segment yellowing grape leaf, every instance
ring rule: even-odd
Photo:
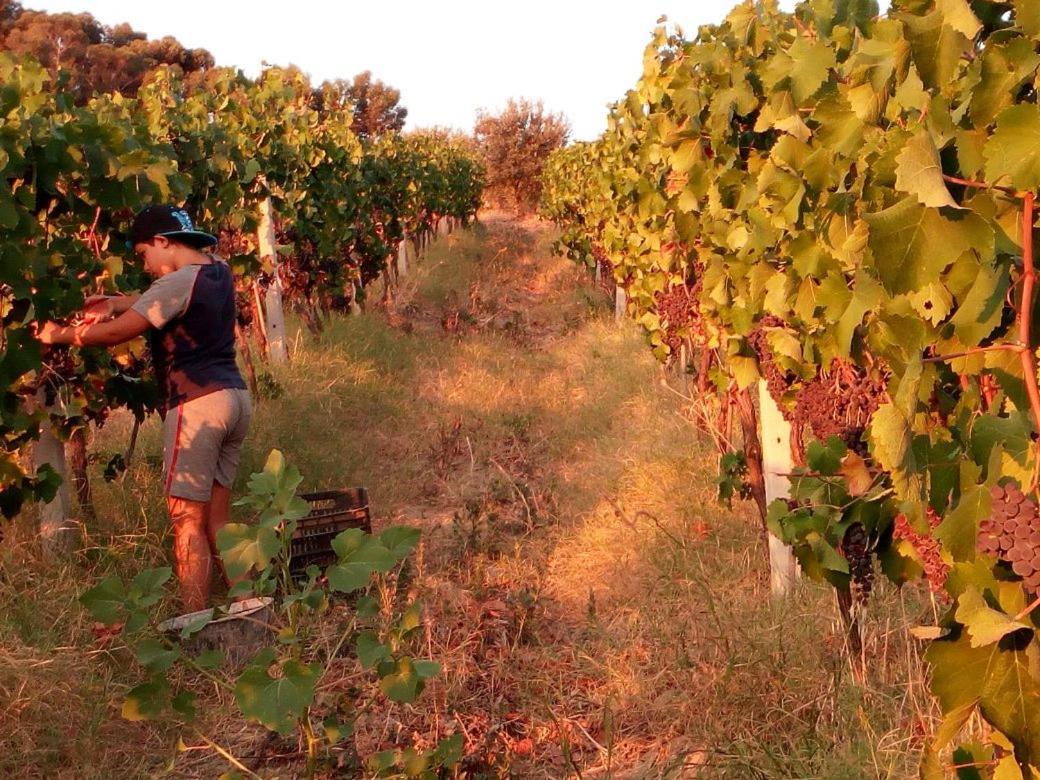
[[[869,491],[873,483],[873,479],[863,458],[854,452],[849,452],[842,460],[839,472],[845,479],[848,492],[853,497],[862,495]]]
[[[1015,17],[1016,25],[1027,34],[1035,37],[1040,36],[1040,4],[1033,0],[1012,0],[1015,10]]]
[[[944,23],[969,38],[974,38],[982,28],[982,24],[973,12],[967,0],[936,0],[936,9],[943,14]]]
[[[961,208],[952,197],[944,181],[939,155],[931,136],[927,131],[922,130],[908,140],[896,161],[896,189],[915,196],[923,206]]]
[[[989,607],[981,593],[974,586],[969,586],[959,597],[955,618],[966,627],[972,648],[979,648],[996,643],[1008,634],[1030,626],[1014,619],[1009,615]]]
[[[1001,113],[997,121],[997,128],[987,143],[984,152],[986,163],[985,174],[987,182],[995,184],[1008,184],[1021,189],[1037,189],[1040,185],[1040,106],[1033,104],[1020,104],[1007,109]]]

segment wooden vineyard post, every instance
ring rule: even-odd
[[[408,272],[408,251],[409,239],[406,232],[398,246],[397,259],[397,273],[399,278],[406,276]]]
[[[81,519],[88,522],[96,521],[96,515],[92,499],[92,493],[88,470],[88,452],[87,429],[85,425],[76,428],[71,435],[66,448],[71,475],[71,480],[75,490]]]
[[[620,322],[625,318],[627,311],[627,298],[625,290],[621,285],[617,285],[615,289],[615,321]]]
[[[288,355],[285,334],[285,322],[282,295],[282,286],[276,244],[272,203],[270,198],[266,198],[260,205],[260,224],[258,232],[258,241],[261,260],[268,262],[273,269],[271,282],[267,287],[265,303],[266,314],[265,323],[269,358],[273,364],[282,365],[288,363]]]
[[[236,325],[236,339],[239,353],[246,371],[246,377],[250,392],[255,400],[258,396],[258,384],[255,366],[252,357],[251,349],[248,338],[240,325]]]
[[[773,500],[789,498],[790,493],[789,476],[794,467],[791,451],[791,426],[784,418],[769,392],[765,381],[759,380],[761,446],[763,451],[763,466],[767,507]],[[771,579],[771,589],[774,596],[783,596],[789,592],[797,576],[797,566],[790,548],[770,533],[768,539]]]
[[[55,433],[49,421],[45,421],[41,426],[40,438],[33,445],[33,469],[37,470],[47,464],[61,476],[61,483],[55,496],[50,502],[38,505],[38,530],[42,545],[48,553],[57,554],[68,552],[75,548],[77,524],[70,518],[71,508],[70,480],[64,443]],[[46,405],[46,391],[41,388],[36,396],[41,407]]]

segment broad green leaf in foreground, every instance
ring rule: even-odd
[[[404,526],[396,526],[384,530],[379,536],[379,540],[398,561],[402,560],[410,554],[416,547],[421,537],[420,529]]]
[[[380,665],[380,687],[384,694],[395,702],[406,703],[413,701],[423,691],[425,684],[425,680],[436,675],[440,672],[440,666],[433,661],[415,660],[405,656],[395,662],[391,661]]]
[[[132,721],[152,720],[161,715],[168,706],[170,698],[170,692],[166,680],[160,676],[134,687],[127,695],[122,708],[121,714],[124,719]]]
[[[332,545],[338,557],[338,562],[328,567],[327,576],[331,587],[342,592],[350,592],[361,588],[368,584],[373,573],[390,571],[398,561],[382,542],[358,529],[348,529],[333,539]]]
[[[121,619],[126,597],[124,586],[122,581],[118,576],[114,575],[107,578],[80,596],[80,601],[88,610],[93,618],[109,627]]]
[[[233,579],[243,576],[252,569],[262,570],[267,567],[272,559],[282,548],[275,530],[264,526],[235,523],[229,523],[217,533],[217,545],[226,567],[228,576]]]
[[[254,665],[247,668],[237,680],[234,693],[240,710],[244,716],[260,723],[270,730],[285,733],[291,731],[296,722],[313,702],[316,682],[321,672],[320,664],[306,665],[294,660],[288,660],[281,666],[279,678],[272,677],[264,666]]]

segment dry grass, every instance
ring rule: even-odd
[[[857,680],[842,653],[828,592],[807,584],[783,604],[769,598],[764,545],[749,506],[723,511],[714,501],[715,464],[708,442],[700,441],[634,328],[611,323],[607,302],[567,261],[550,258],[545,229],[494,217],[473,231],[441,239],[388,307],[331,323],[319,343],[296,340],[291,368],[275,373],[286,394],[261,406],[245,455],[244,474],[259,466],[268,449],[278,446],[304,471],[306,487],[368,485],[378,527],[404,522],[424,528],[424,541],[402,588],[423,598],[428,625],[426,650],[445,670],[414,706],[380,706],[359,724],[356,740],[360,754],[407,742],[429,745],[458,729],[465,734],[464,774],[473,777],[569,777],[897,778],[912,775],[921,736],[933,725],[917,648],[906,639],[905,625],[926,617],[929,608],[910,595],[883,592],[866,614],[866,674]],[[184,736],[191,750],[177,754],[172,730],[120,721],[114,701],[137,678],[118,638],[96,636],[75,603],[76,594],[112,570],[126,572],[165,561],[166,529],[159,499],[157,429],[150,423],[143,431],[140,458],[122,483],[97,486],[100,521],[87,551],[57,574],[36,560],[24,520],[3,545],[0,621],[0,775],[49,777],[212,776],[224,768],[194,735]],[[203,731],[245,755],[256,751],[263,735],[236,720],[228,696],[208,690]],[[115,418],[95,439],[96,451],[119,450],[129,430],[125,420]],[[343,661],[328,680],[327,696],[358,684],[357,668]],[[267,776],[293,776],[292,758],[266,764]],[[329,618],[330,637],[346,618],[342,609]]]

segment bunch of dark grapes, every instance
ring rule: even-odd
[[[862,455],[866,455],[866,445],[862,437],[871,417],[882,403],[885,391],[885,382],[881,376],[851,364],[835,361],[827,374],[821,373],[799,391],[793,422],[802,429],[809,429],[816,438],[824,441],[833,436],[838,436],[852,450]]]
[[[861,604],[866,604],[872,591],[874,579],[873,557],[870,547],[869,538],[863,525],[859,523],[854,523],[847,529],[842,542],[841,551],[848,562],[851,578],[851,591],[857,602]]]
[[[609,293],[613,294],[614,279],[612,267],[609,262],[608,255],[601,245],[593,243],[592,248],[592,252],[600,272],[600,285],[602,289]]]
[[[942,558],[939,541],[929,534],[919,534],[910,524],[905,515],[899,514],[895,521],[894,536],[895,540],[905,540],[909,542],[921,560],[926,578],[933,593],[945,600],[949,599],[944,588],[951,568]],[[941,522],[941,519],[933,509],[929,508],[927,514],[930,529],[934,530]]]
[[[666,291],[658,292],[655,297],[655,307],[665,331],[665,341],[674,357],[679,354],[682,338],[679,334],[684,330],[695,330],[699,324],[700,318],[697,302],[700,288],[699,282],[693,286],[677,285]]]
[[[991,516],[981,522],[977,542],[979,552],[994,556],[1009,563],[1013,572],[1023,578],[1026,589],[1034,594],[1040,592],[1040,513],[1036,502],[1025,495],[1017,485],[1009,484],[1005,486],[996,485],[991,489],[992,505]]]
[[[219,234],[215,253],[222,258],[229,259],[235,256],[250,253],[253,249],[253,245],[248,235],[242,231],[238,230],[222,230]]]
[[[756,354],[760,372],[766,382],[769,393],[788,422],[794,422],[794,417],[784,402],[784,396],[793,383],[797,380],[797,376],[792,372],[780,368],[774,359],[772,351],[769,346],[767,333],[770,328],[783,327],[783,322],[778,318],[772,315],[767,315],[760,320],[757,327],[748,338],[748,343]]]

